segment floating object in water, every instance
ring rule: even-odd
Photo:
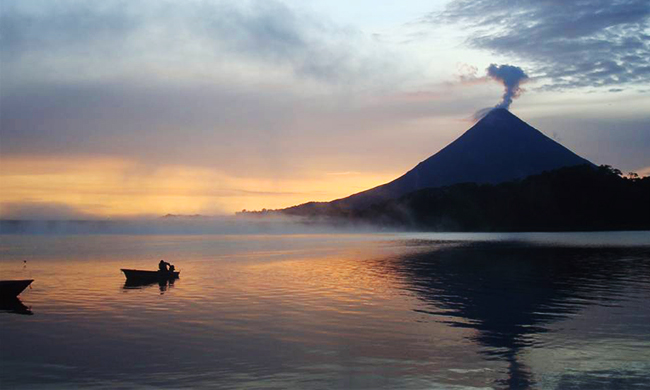
[[[145,270],[125,269],[120,269],[124,273],[128,281],[161,281],[175,279],[179,278],[180,271],[164,271],[160,270],[156,271]]]

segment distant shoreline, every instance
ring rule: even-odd
[[[303,218],[304,223],[329,223],[334,225],[357,224],[367,224],[382,228],[397,228],[410,231],[461,232],[533,232],[650,230],[650,177],[623,178],[618,171],[608,166],[594,167],[587,165],[581,165],[548,171],[519,180],[496,184],[463,183],[444,187],[418,190],[396,199],[353,208],[336,202],[312,202],[284,209],[242,212],[238,215],[259,217],[288,216]]]

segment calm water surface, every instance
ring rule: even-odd
[[[369,389],[492,388],[589,389],[650,388],[650,232],[622,233],[526,234],[243,235],[238,236],[0,235],[0,279],[34,278],[33,286],[20,295],[22,306],[0,307],[0,388],[133,388],[314,389],[359,388]],[[119,268],[155,269],[161,257],[180,268],[182,277],[172,284],[128,287]]]

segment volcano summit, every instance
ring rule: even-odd
[[[331,202],[333,205],[344,208],[357,208],[396,198],[419,189],[439,187],[468,182],[480,184],[494,184],[519,179],[542,172],[575,165],[593,164],[546,136],[505,109],[494,109],[456,140],[400,177],[386,184]]]
[[[281,210],[285,213],[302,215],[317,214],[335,209],[340,210],[357,210],[369,207],[375,204],[391,200],[421,189],[443,187],[461,183],[494,184],[520,179],[543,172],[565,167],[581,165],[594,165],[543,134],[503,108],[495,108],[462,135],[437,153],[428,158],[400,177],[386,184],[340,199],[329,202],[311,202]]]
[[[650,228],[650,205],[645,201],[650,195],[650,178],[623,178],[619,171],[607,166],[598,167],[559,144],[527,124],[505,109],[498,108],[493,110],[456,140],[400,177],[386,184],[332,202],[311,202],[280,210],[251,212],[256,215],[283,215],[304,217],[313,222],[358,223],[390,228],[441,231],[556,231],[633,230]],[[627,211],[628,205],[634,205],[635,213]]]

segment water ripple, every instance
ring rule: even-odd
[[[583,245],[586,237],[576,240],[582,245],[567,245],[547,234],[527,242],[496,235],[483,236],[397,235],[357,236],[327,236],[181,237],[114,236],[22,237],[3,238],[0,272],[35,279],[32,288],[21,295],[21,302],[31,308],[33,316],[20,316],[8,311],[1,313],[0,382],[10,388],[80,387],[99,388],[469,388],[582,387],[650,383],[650,343],[646,337],[650,332],[650,246]],[[127,286],[119,268],[153,268],[161,257],[173,262],[182,270],[180,279],[173,283]]]

